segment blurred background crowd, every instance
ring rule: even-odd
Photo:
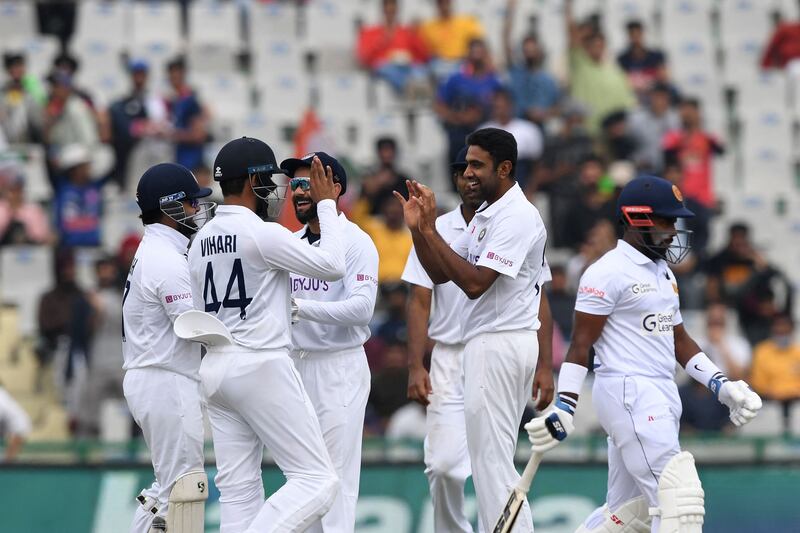
[[[434,187],[443,209],[457,206],[447,166],[472,130],[484,126],[502,127],[516,136],[519,152],[518,181],[549,224],[548,257],[554,279],[547,289],[554,315],[554,356],[557,370],[569,342],[578,279],[587,266],[616,245],[615,194],[639,172],[656,173],[676,183],[697,217],[686,222],[695,235],[692,256],[676,267],[687,326],[704,350],[733,379],[747,379],[769,403],[747,431],[767,434],[800,433],[800,345],[794,335],[794,296],[800,257],[800,2],[793,0],[379,0],[0,1],[0,269],[0,393],[0,407],[10,432],[41,440],[80,438],[128,439],[134,430],[123,401],[120,334],[122,285],[142,232],[132,191],[142,171],[155,162],[174,161],[190,168],[202,184],[212,184],[210,167],[219,146],[235,136],[251,135],[269,142],[279,159],[321,149],[335,155],[346,166],[351,186],[339,206],[373,238],[380,254],[380,296],[367,349],[373,380],[367,419],[367,433],[397,437],[424,436],[423,410],[406,399],[406,286],[399,280],[412,242],[393,194],[410,176]],[[725,410],[702,386],[683,380],[684,431],[732,432]],[[280,222],[298,228],[288,201]],[[598,428],[587,413],[586,433]]]

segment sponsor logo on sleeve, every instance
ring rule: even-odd
[[[183,294],[166,295],[165,298],[166,303],[172,303],[192,298],[192,293],[181,293]]]
[[[356,280],[360,282],[372,282],[373,284],[377,284],[378,282],[376,278],[368,274],[365,274],[359,273],[357,274],[356,275]]]
[[[663,313],[649,313],[644,315],[641,320],[642,334],[653,336],[668,335],[672,335],[673,329],[673,312],[665,312]]]
[[[593,296],[601,298],[605,298],[605,291],[594,287],[586,286],[581,286],[578,291],[580,295],[581,294],[589,296]]]
[[[503,257],[493,252],[488,252],[486,256],[488,259],[501,264],[509,267],[513,267],[513,260]]]

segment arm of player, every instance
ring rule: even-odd
[[[14,400],[6,390],[0,388],[0,421],[6,427],[8,436],[5,454],[5,461],[10,461],[16,458],[22,448],[25,441],[32,429],[31,419],[18,403]]]
[[[710,360],[688,333],[681,322],[673,327],[676,360],[680,363],[692,378],[709,388],[718,400],[729,408],[731,421],[737,426],[741,426],[747,423],[757,415],[762,406],[761,398],[750,387],[745,381],[729,381],[722,371]]]
[[[537,333],[539,352],[536,370],[533,381],[532,396],[536,400],[536,410],[543,411],[553,400],[554,388],[552,353],[553,321],[548,298],[546,292],[541,288],[542,293],[539,310],[540,327]]]
[[[414,246],[412,250],[413,254],[419,265],[426,272],[426,276],[436,284],[445,283],[451,281],[441,269],[424,238],[419,231],[419,227],[422,215],[422,206],[421,202],[412,200],[414,192],[410,181],[406,181],[409,192],[409,200],[406,200],[398,191],[393,191],[394,196],[400,201],[404,211],[404,219],[411,233]]]
[[[321,323],[348,326],[364,326],[368,325],[373,315],[377,294],[378,252],[370,239],[365,238],[364,245],[360,247],[356,244],[350,246],[346,255],[346,274],[344,278],[344,284],[346,292],[346,299],[339,301],[330,301],[326,302],[307,299],[295,298],[294,301],[298,309],[298,318]]]
[[[525,425],[534,452],[543,453],[554,447],[574,430],[573,418],[580,392],[588,370],[589,350],[599,338],[607,320],[608,315],[597,315],[581,312],[576,310],[572,337],[566,358],[560,369],[558,384],[558,397],[553,407],[542,415],[533,419]]]
[[[428,340],[427,331],[432,299],[432,289],[418,285],[412,284],[407,309],[407,332],[408,338],[407,342],[409,375],[408,380],[408,398],[425,406],[429,404],[428,395],[433,392],[428,371],[424,367],[424,358],[427,350]]]
[[[159,273],[162,277],[157,282],[154,291],[167,315],[172,323],[184,312],[194,309],[193,297],[189,270],[184,259],[180,258],[173,263],[163,265]],[[176,261],[184,261],[182,264]]]

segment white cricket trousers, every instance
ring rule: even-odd
[[[465,514],[464,488],[466,480],[472,473],[467,445],[464,403],[464,344],[451,345],[435,343],[431,358],[430,377],[432,392],[429,396],[426,420],[427,432],[424,444],[424,459],[433,507],[435,532],[472,533],[473,529]]]
[[[204,436],[201,393],[198,381],[165,369],[154,368],[127,369],[123,382],[123,391],[130,411],[135,421],[140,427],[149,450],[154,470],[155,480],[151,487],[141,492],[145,497],[157,501],[158,515],[166,518],[168,498],[177,477],[192,470],[202,470],[204,466],[203,448]],[[154,515],[138,504],[130,530],[131,533],[148,533]]]
[[[599,420],[608,436],[608,474],[607,505],[612,511],[626,501],[644,495],[650,507],[658,506],[657,489],[660,475],[669,460],[680,451],[678,436],[682,407],[676,384],[673,379],[638,376],[610,376],[596,375],[593,387],[593,403]],[[657,532],[660,521],[654,516],[652,531]]]
[[[366,407],[371,384],[371,377],[364,349],[360,347],[334,352],[293,352],[292,357],[318,418],[326,446],[340,481],[339,493],[329,511],[309,528],[307,532],[346,533],[355,531],[355,513],[359,490],[363,428]]]
[[[203,388],[207,401],[217,466],[216,484],[220,492],[220,533],[248,533],[303,532],[327,511],[337,495],[339,483],[324,442],[318,421],[302,383],[286,350],[254,352],[236,346],[210,350],[202,361],[200,372]],[[262,454],[265,445],[288,481],[265,501],[261,472]]]
[[[510,493],[521,477],[513,464],[521,419],[526,402],[531,398],[532,384],[539,351],[536,330],[514,330],[501,332],[480,334],[467,341],[464,353],[464,393],[466,432],[473,479],[478,503],[479,519],[484,531],[492,531],[494,523],[502,511]],[[529,505],[525,501],[512,531],[516,533],[533,532],[533,526]]]

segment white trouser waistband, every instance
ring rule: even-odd
[[[363,346],[357,346],[340,350],[322,351],[292,350],[290,355],[294,359],[307,359],[322,358],[330,360],[336,358],[344,358],[352,356],[364,356],[365,352]]]

